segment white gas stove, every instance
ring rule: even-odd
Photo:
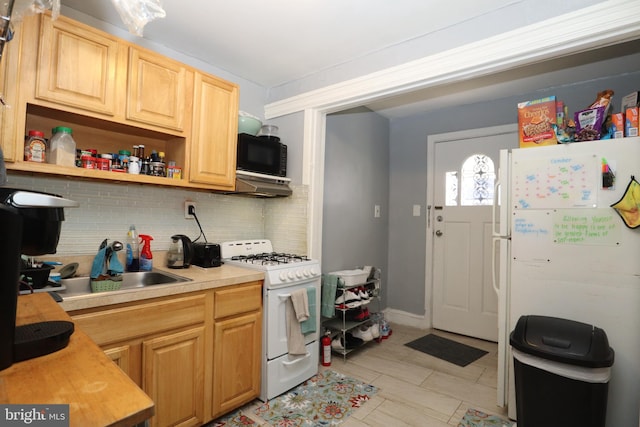
[[[316,278],[320,277],[320,266],[318,260],[313,260],[301,255],[274,252],[271,241],[266,239],[244,240],[225,242],[221,244],[221,256],[224,262],[248,268],[265,271],[265,287],[270,289],[290,286]]]
[[[263,297],[262,371],[260,399],[265,402],[295,387],[318,373],[319,351],[319,339],[321,330],[320,313],[321,272],[320,263],[305,256],[274,252],[271,241],[264,239],[225,242],[221,244],[221,257],[226,264],[263,271],[265,275]],[[316,324],[315,330],[303,336],[306,350],[306,355],[289,355],[288,348],[287,333],[288,329],[286,311],[291,297],[291,293],[301,289],[307,290],[307,295],[315,295],[315,300],[309,302],[309,310],[313,301]]]

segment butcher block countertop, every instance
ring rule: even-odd
[[[154,403],[128,376],[124,374],[82,330],[75,328],[67,347],[56,352],[29,360],[15,363],[10,367],[0,372],[0,403],[5,404],[69,404],[69,426],[129,426],[140,423],[154,415]],[[38,293],[18,297],[17,325],[53,320],[72,320],[48,293]]]

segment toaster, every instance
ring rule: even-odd
[[[207,268],[217,267],[221,266],[221,253],[219,244],[211,243],[193,243],[193,252],[192,264],[200,267]]]

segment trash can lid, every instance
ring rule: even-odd
[[[608,339],[605,331],[592,325],[566,319],[544,316],[528,315],[520,317],[510,336],[510,344],[515,348],[520,351],[550,360],[568,364],[593,368],[608,367],[613,366],[614,352],[609,346]]]

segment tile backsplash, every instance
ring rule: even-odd
[[[94,254],[104,239],[125,241],[130,224],[135,224],[138,233],[152,235],[152,250],[164,251],[168,249],[173,234],[184,234],[194,240],[201,234],[195,219],[184,219],[184,201],[189,200],[196,202],[196,214],[207,240],[216,243],[231,240],[262,238],[270,238],[276,251],[306,254],[307,208],[308,191],[306,186],[292,186],[293,194],[290,198],[262,199],[217,194],[176,188],[126,183],[99,182],[65,178],[32,176],[9,174],[7,186],[53,193],[79,202],[79,208],[66,208],[57,251],[57,255]]]

